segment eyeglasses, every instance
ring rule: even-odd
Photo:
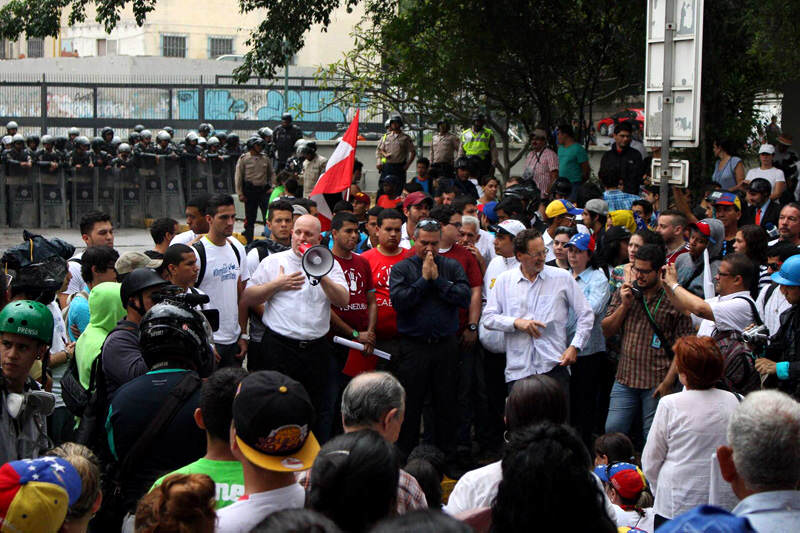
[[[641,269],[634,266],[630,268],[633,272],[645,275],[648,275],[656,271],[655,269]]]
[[[528,251],[523,254],[528,255],[534,258],[540,257],[541,258],[546,257],[547,253],[546,249],[541,251],[537,251],[533,252]]]
[[[767,265],[768,269],[775,271],[779,271],[781,266],[780,264],[776,263],[772,262],[774,263],[768,263]]]
[[[718,271],[717,274],[717,276],[722,277],[735,276],[736,274],[726,272]]]
[[[431,219],[425,219],[417,223],[418,227],[426,231],[441,231],[441,225],[438,221]]]

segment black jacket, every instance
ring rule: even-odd
[[[471,291],[465,271],[459,262],[453,259],[437,255],[435,261],[438,268],[438,277],[434,280],[427,280],[422,277],[422,259],[415,255],[398,263],[392,268],[390,276],[390,294],[392,305],[397,313],[397,325],[399,334],[415,337],[432,337],[437,338],[453,335],[457,332],[459,324],[458,308],[468,308],[470,301]]]
[[[614,143],[609,151],[604,154],[601,160],[600,171],[607,172],[619,177],[623,182],[623,189],[626,193],[638,195],[640,186],[641,186],[644,172],[642,158],[641,154],[635,149],[628,146],[620,152],[617,149],[616,143]]]
[[[770,224],[777,228],[781,207],[776,201],[770,200],[765,213],[762,216],[759,225],[763,227],[768,227]],[[747,205],[743,210],[739,225],[741,226],[755,224],[755,215],[756,211],[755,207]]]
[[[772,385],[800,401],[800,305],[794,305],[781,314],[780,319],[781,326],[776,334],[770,338],[766,356],[777,363],[784,362],[789,362],[789,380],[776,379],[771,375],[766,385]]]
[[[294,154],[294,146],[297,141],[303,137],[303,132],[296,126],[291,124],[287,127],[280,125],[273,130],[273,140],[277,153],[277,160],[284,163],[288,158]]]

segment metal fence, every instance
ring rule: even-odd
[[[248,134],[264,126],[276,127],[282,113],[289,112],[296,116],[295,124],[303,130],[306,136],[320,140],[332,140],[344,131],[357,108],[366,109],[366,101],[356,106],[332,105],[336,90],[323,87],[316,79],[308,77],[290,77],[286,93],[283,80],[257,78],[244,84],[236,84],[230,76],[183,78],[154,78],[145,80],[122,76],[75,76],[71,75],[31,77],[22,75],[0,81],[0,125],[12,119],[19,123],[23,133],[64,134],[69,127],[78,127],[85,135],[94,136],[105,126],[127,131],[140,123],[153,130],[172,125],[180,136],[204,122],[210,122],[218,130]],[[368,117],[362,112],[360,132],[383,133],[385,116],[381,114]]]

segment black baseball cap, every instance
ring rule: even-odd
[[[310,429],[316,414],[307,392],[301,384],[278,372],[270,371],[260,371],[249,375],[239,384],[233,405],[233,420],[237,445],[245,457],[254,464],[266,470],[281,472],[295,472],[309,469],[320,449],[319,443]]]

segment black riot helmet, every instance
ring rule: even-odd
[[[104,140],[100,137],[94,137],[91,142],[91,146],[92,150],[97,150],[102,148],[104,144]]]
[[[203,314],[186,306],[177,305],[169,300],[155,304],[144,316],[140,324],[139,342],[143,358],[150,369],[156,369],[168,366],[170,362],[177,363],[185,368],[197,371],[201,378],[207,377],[214,371],[214,358],[212,345],[213,333],[209,323]]]
[[[144,130],[145,128],[143,125],[139,124],[138,124],[134,126],[133,130],[138,133]]]
[[[152,269],[148,268],[137,268],[130,272],[122,282],[120,289],[120,295],[123,307],[127,309],[130,298],[138,296],[138,302],[132,307],[143,316],[145,312],[142,294],[146,289],[167,285],[168,283]]]
[[[234,134],[230,134],[229,136],[228,134],[226,141],[226,145],[228,149],[232,149],[239,148],[240,140],[238,135]]]
[[[114,135],[114,130],[110,127],[107,126],[102,128],[100,135],[106,142],[110,142]]]

